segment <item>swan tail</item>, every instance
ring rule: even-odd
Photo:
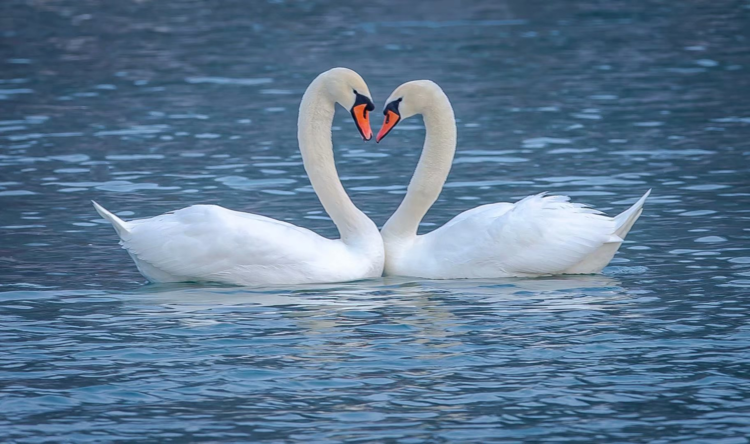
[[[624,240],[626,236],[643,211],[644,204],[651,192],[650,188],[639,200],[628,209],[620,214],[614,217],[616,228],[614,234],[621,239]]]
[[[579,263],[565,272],[568,274],[588,274],[599,273],[604,267],[608,265],[621,245],[624,239],[642,212],[643,206],[651,191],[649,189],[638,201],[625,211],[613,218],[615,225],[615,231],[610,235],[610,239],[606,242],[594,252]]]
[[[130,233],[130,225],[107,210],[94,201],[91,202],[99,215],[111,223],[118,235],[122,238],[126,234]]]

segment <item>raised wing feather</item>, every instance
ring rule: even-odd
[[[513,208],[491,224],[490,235],[498,254],[502,254],[502,264],[508,271],[522,271],[529,274],[549,274],[560,273],[575,265],[606,243],[622,241],[614,234],[615,228],[614,220],[582,204],[570,203],[568,196],[545,196],[541,194],[528,197],[515,204]]]
[[[415,248],[416,254],[410,260],[421,260],[431,270],[428,274],[437,277],[484,277],[556,274],[565,272],[606,243],[622,241],[614,233],[615,221],[584,205],[571,203],[567,196],[547,196],[541,194],[528,197],[514,204],[504,203],[484,205],[460,214],[440,228],[421,237]]]

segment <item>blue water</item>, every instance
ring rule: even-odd
[[[270,2],[194,1],[122,2],[8,0],[0,8],[0,439],[4,442],[259,442],[565,442],[747,443],[750,430],[750,13],[747,1],[609,3],[580,0],[565,2],[410,2],[274,1]],[[437,81],[451,98],[459,121],[459,147],[447,187],[423,223],[424,232],[475,206],[546,191],[566,194],[614,215],[653,187],[644,213],[604,275],[531,279],[430,281],[403,277],[285,289],[146,284],[108,226],[89,206],[93,198],[124,218],[148,217],[195,203],[213,203],[289,221],[332,237],[337,234],[309,186],[296,145],[296,112],[302,92],[317,73],[339,64],[357,70],[367,80],[378,108],[399,83],[424,77]],[[334,138],[338,169],[355,203],[382,225],[403,196],[424,136],[420,119],[405,121],[381,144],[362,143],[347,112],[336,115]]]

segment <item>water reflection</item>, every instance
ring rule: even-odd
[[[140,300],[163,304],[196,305],[204,309],[216,306],[237,305],[282,306],[290,305],[307,307],[321,306],[326,309],[338,307],[380,308],[394,305],[419,306],[419,302],[432,296],[466,298],[481,302],[521,300],[527,302],[534,300],[550,302],[559,299],[576,299],[578,303],[593,303],[596,299],[588,299],[595,292],[601,292],[603,297],[610,301],[614,295],[628,293],[620,285],[620,281],[612,277],[597,275],[567,276],[533,279],[515,279],[417,280],[413,278],[392,276],[376,279],[344,283],[250,288],[246,287],[215,287],[192,284],[166,284],[150,285],[135,292],[128,292],[122,296],[123,302]]]

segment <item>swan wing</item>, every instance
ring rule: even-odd
[[[129,232],[121,233],[122,245],[133,257],[141,270],[151,281],[183,281],[187,280],[227,282],[236,284],[305,282],[310,278],[321,278],[320,274],[329,271],[320,268],[335,262],[336,256],[345,253],[342,242],[324,238],[311,231],[288,223],[257,215],[239,212],[212,205],[197,205],[148,219],[128,221]]]
[[[615,235],[615,220],[581,204],[570,203],[567,196],[547,196],[541,194],[528,197],[514,204],[500,203],[481,206],[460,214],[440,228],[419,238],[412,251],[417,254],[410,257],[410,261],[421,261],[421,274],[425,277],[445,278],[541,275],[561,273],[577,264],[604,244],[612,242],[619,243],[623,240]]]
[[[546,196],[542,194],[528,197],[515,204],[513,208],[492,223],[489,233],[494,245],[502,256],[503,267],[511,273],[542,274],[551,274],[560,273],[575,265],[607,243],[621,244],[622,239],[615,234],[615,221],[597,211],[582,204],[572,203],[567,196]]]

